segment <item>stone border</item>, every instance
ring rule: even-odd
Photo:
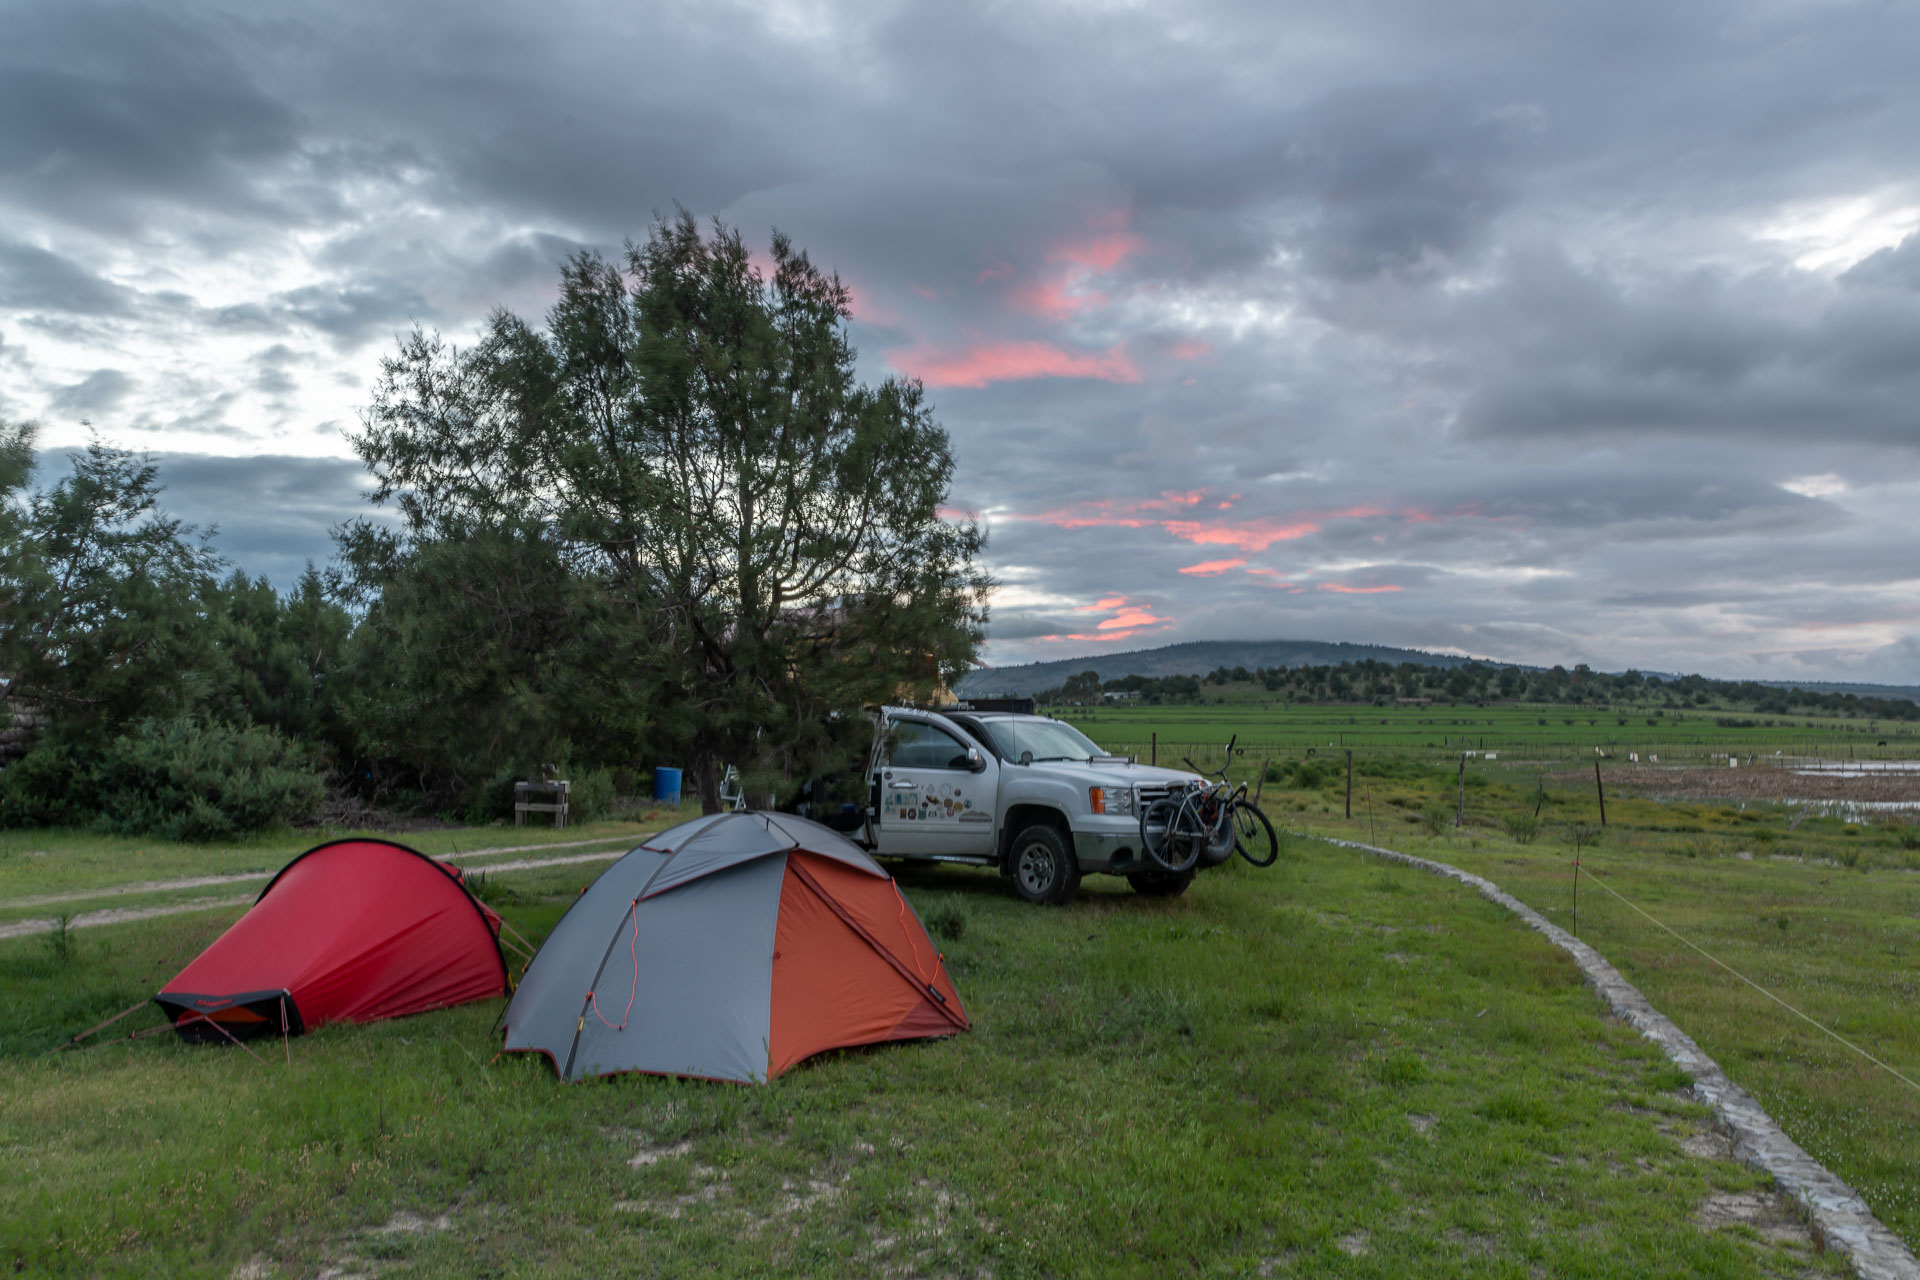
[[[1769,1175],[1804,1208],[1820,1244],[1846,1253],[1862,1280],[1920,1280],[1920,1264],[1902,1240],[1880,1223],[1857,1193],[1784,1134],[1753,1097],[1728,1079],[1717,1063],[1594,950],[1488,880],[1444,863],[1362,843],[1322,837],[1332,844],[1369,853],[1463,883],[1507,909],[1572,956],[1586,978],[1616,1014],[1657,1045],[1694,1080],[1693,1091],[1712,1107],[1731,1138],[1735,1158]]]

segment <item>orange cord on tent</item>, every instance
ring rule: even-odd
[[[912,955],[916,974],[925,986],[932,987],[934,982],[922,971],[914,936],[916,931],[908,919],[909,908],[898,886],[897,881],[890,881],[899,903],[899,918]],[[938,969],[938,956],[936,952],[936,976]]]
[[[630,907],[630,918],[634,927],[630,938],[630,956],[633,961],[633,977],[628,1001],[622,1022],[617,1026],[607,1021],[598,1009],[596,992],[589,991],[589,1004],[598,1019],[611,1030],[623,1031],[626,1027],[637,992],[637,897]]]

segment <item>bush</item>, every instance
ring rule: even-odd
[[[154,834],[168,839],[202,841],[278,826],[313,822],[324,794],[324,783],[309,748],[288,741],[271,728],[182,719],[147,723],[133,733],[114,739],[93,772],[94,827],[120,834]]]
[[[570,778],[569,801],[569,822],[586,822],[607,816],[615,808],[618,792],[613,771],[609,769],[575,771]]]
[[[1540,826],[1540,822],[1532,813],[1521,812],[1502,818],[1502,827],[1508,837],[1521,844],[1530,844],[1538,837]]]
[[[1421,821],[1430,836],[1439,836],[1454,824],[1456,813],[1455,808],[1444,801],[1435,801],[1428,804],[1422,812]]]

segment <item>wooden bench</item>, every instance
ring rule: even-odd
[[[555,829],[566,827],[569,808],[569,783],[566,779],[544,782],[516,782],[515,787],[515,827],[525,826],[527,813],[550,813],[554,815]],[[551,802],[534,802],[534,796],[552,796]]]

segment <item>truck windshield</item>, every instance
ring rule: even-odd
[[[1033,761],[1085,761],[1108,754],[1072,726],[1061,722],[1043,718],[987,721],[986,726],[1001,754],[1011,760],[1019,760],[1024,752],[1031,752]]]

